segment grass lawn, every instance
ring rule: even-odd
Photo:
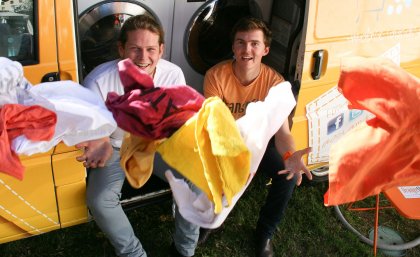
[[[327,183],[317,183],[311,186],[302,186],[297,188],[287,210],[285,217],[274,239],[274,244],[276,256],[287,256],[324,257],[328,256],[347,257],[354,257],[373,256],[372,247],[362,242],[339,221],[334,212],[333,208],[326,208],[323,204],[323,195],[327,189]],[[102,232],[96,226],[94,222],[84,224],[51,232],[37,236],[0,245],[0,257],[91,257],[114,256],[112,248]],[[221,257],[242,257],[253,256],[254,250],[253,230],[257,219],[259,209],[266,193],[265,179],[257,176],[250,187],[237,204],[225,222],[221,230],[211,236],[207,243],[197,249],[196,256]],[[171,242],[171,232],[173,228],[173,219],[171,215],[171,201],[167,201],[161,204],[149,206],[128,212],[128,216],[132,223],[134,228],[149,256],[154,257],[167,256],[167,249]],[[407,220],[396,214],[394,210],[385,210],[384,214],[380,216],[380,223],[393,228],[405,237],[413,239],[420,235],[420,221]],[[354,214],[342,211],[353,226],[366,234],[373,226],[373,213]],[[406,257],[420,257],[420,246],[405,251]],[[379,252],[377,256],[386,256]]]

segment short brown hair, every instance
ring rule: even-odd
[[[264,21],[261,20],[253,17],[244,17],[237,21],[233,27],[231,33],[231,42],[233,43],[235,37],[238,32],[244,32],[254,30],[260,30],[263,32],[265,45],[269,47],[271,45],[272,37],[272,33]]]
[[[128,32],[133,31],[140,29],[148,30],[159,35],[159,45],[164,44],[164,32],[162,26],[151,16],[147,14],[141,14],[143,15],[139,15],[133,16],[127,19],[124,23],[122,27],[120,32],[118,41],[120,41],[123,45],[125,44],[127,40],[127,36]]]

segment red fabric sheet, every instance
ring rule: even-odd
[[[352,58],[343,62],[338,87],[349,101],[349,108],[368,110],[377,117],[367,121],[345,135],[335,144],[330,149],[329,189],[324,197],[324,204],[328,206],[341,204],[361,200],[369,196],[377,194],[385,190],[408,182],[412,183],[416,181],[420,184],[420,80],[388,60],[376,58],[371,59],[365,58]]]
[[[0,110],[0,149],[1,153],[0,160],[0,171],[7,174],[15,177],[21,180],[23,179],[24,169],[19,159],[18,155],[11,150],[11,141],[18,136],[25,135],[27,139],[35,141],[48,140],[52,139],[55,131],[55,126],[57,121],[57,117],[55,113],[49,110],[39,106],[25,106],[17,104],[5,104]]]
[[[106,105],[113,115],[119,127],[126,131],[136,135],[151,139],[160,139],[170,136],[201,108],[204,97],[192,88],[185,85],[173,85],[164,88],[154,87],[152,79],[149,75],[140,69],[128,59],[119,62],[119,72],[122,83],[124,87],[124,95],[119,96],[114,92],[110,92],[107,97]]]

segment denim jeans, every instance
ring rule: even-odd
[[[87,188],[87,205],[95,221],[99,227],[107,236],[114,248],[117,255],[124,257],[146,257],[147,255],[138,238],[136,237],[132,227],[120,203],[121,191],[125,178],[125,174],[120,165],[119,150],[115,148],[112,156],[104,168],[97,168],[89,170],[89,176]],[[173,237],[175,246],[182,255],[189,256],[193,256],[199,236],[199,227],[185,220],[179,213],[177,208],[175,208],[175,231]],[[166,181],[163,173],[170,167],[165,164],[158,153],[156,153],[153,173]],[[200,191],[190,183],[192,190],[196,192]],[[171,168],[177,178],[182,177]]]
[[[264,204],[260,210],[259,218],[257,224],[256,232],[258,237],[271,239],[276,231],[277,227],[284,215],[285,210],[294,190],[296,182],[296,177],[290,180],[286,180],[287,174],[282,175],[278,175],[277,172],[284,169],[284,165],[282,157],[278,153],[273,144],[270,144],[267,148],[259,167],[257,173],[263,173],[272,179],[272,183],[269,189],[269,191]]]

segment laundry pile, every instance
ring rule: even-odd
[[[205,99],[193,89],[185,85],[161,88],[154,88],[152,79],[129,60],[119,62],[120,77],[124,86],[125,94],[120,96],[110,93],[106,103],[120,127],[130,123],[125,129],[130,133],[125,136],[121,149],[121,165],[125,171],[128,180],[133,187],[141,187],[152,174],[154,154],[158,151],[166,162],[204,192],[198,195],[191,191],[186,182],[175,178],[170,170],[165,173],[182,216],[190,221],[203,227],[214,228],[221,225],[251,181],[258,167],[270,139],[281,126],[295,105],[290,83],[285,82],[273,87],[264,102],[250,103],[247,108],[247,114],[236,122],[229,110],[219,97]],[[176,122],[165,122],[173,117],[179,117]]]
[[[48,151],[62,141],[68,146],[72,146],[81,142],[97,139],[108,136],[116,129],[116,122],[100,98],[87,89],[72,81],[63,81],[43,83],[32,86],[23,76],[23,69],[20,63],[12,61],[6,58],[0,57],[0,139],[1,143],[0,150],[0,171],[13,176],[19,179],[23,179],[24,173],[24,168],[20,162],[18,155],[30,155]]]

